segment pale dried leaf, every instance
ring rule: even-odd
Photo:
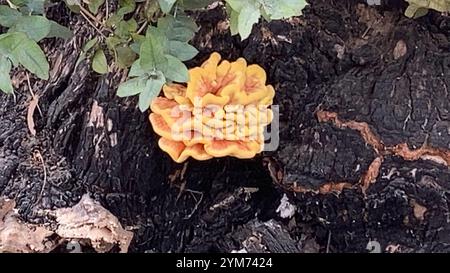
[[[416,202],[418,201],[413,200],[411,203],[411,204],[413,208],[413,213],[416,219],[423,221],[424,220],[424,216],[427,210],[428,209],[424,206],[423,206]]]
[[[90,240],[92,247],[98,252],[109,252],[115,245],[119,246],[121,252],[127,252],[128,248],[133,236],[132,232],[124,230],[117,218],[97,202],[92,199],[86,194],[82,198],[78,204],[70,208],[66,208],[58,209],[54,211],[58,225],[56,233],[63,238],[86,239]]]
[[[39,99],[37,96],[34,96],[30,103],[28,107],[27,116],[27,125],[30,132],[34,137],[36,134],[35,125],[33,117],[34,112],[38,105]]]
[[[395,245],[391,244],[387,246],[385,250],[387,251],[385,252],[392,253],[400,253],[401,248],[402,247],[398,244]]]
[[[24,223],[19,220],[17,214],[14,210],[15,204],[13,200],[4,199],[0,198],[0,253],[8,252],[11,253],[22,253],[43,252],[45,253],[51,251],[57,244],[49,239],[53,232],[41,226]]]

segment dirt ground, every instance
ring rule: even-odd
[[[249,39],[243,41],[230,35],[222,8],[192,14],[201,28],[192,42],[201,52],[188,66],[198,65],[214,50],[227,59],[242,57],[265,68],[268,73],[268,82],[276,88],[275,104],[280,106],[280,144],[277,151],[263,154],[251,160],[227,158],[199,162],[191,160],[184,164],[176,164],[157,147],[157,136],[152,132],[147,115],[136,109],[136,98],[118,98],[114,93],[124,74],[119,71],[101,77],[90,70],[88,60],[75,66],[82,44],[96,33],[76,15],[69,14],[62,4],[54,7],[48,13],[49,17],[73,29],[76,36],[70,41],[50,40],[43,43],[51,65],[50,82],[31,79],[32,87],[39,99],[42,115],[35,111],[36,136],[30,135],[26,120],[28,106],[32,100],[23,71],[14,71],[14,81],[17,85],[16,99],[0,94],[0,194],[15,199],[20,216],[24,221],[42,224],[53,221],[42,210],[74,206],[86,192],[118,217],[122,225],[134,233],[130,252],[228,252],[245,249],[250,252],[366,252],[369,241],[378,241],[385,252],[448,252],[450,248],[450,91],[450,17],[433,12],[419,19],[409,19],[403,16],[404,5],[394,2],[371,8],[362,2],[347,0],[314,0],[304,11],[304,16],[284,21],[262,22],[255,26]]]

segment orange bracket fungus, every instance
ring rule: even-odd
[[[163,96],[158,97],[152,101],[149,119],[155,132],[161,137],[158,143],[160,148],[171,156],[173,160],[180,163],[191,157],[197,160],[206,160],[216,157],[232,156],[243,159],[252,158],[263,150],[264,144],[264,129],[273,119],[271,107],[275,93],[274,88],[270,85],[266,85],[266,73],[259,65],[250,65],[241,57],[233,63],[222,59],[218,53],[213,53],[200,67],[191,68],[189,72],[190,80],[186,85],[172,83],[163,86]]]

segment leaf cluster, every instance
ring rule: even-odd
[[[163,85],[167,82],[188,82],[188,68],[182,63],[192,58],[199,52],[194,47],[188,44],[197,29],[197,25],[189,18],[180,14],[176,17],[168,15],[159,19],[156,27],[152,26],[147,29],[146,34],[138,43],[139,53],[139,57],[133,64],[128,75],[131,79],[121,84],[118,89],[118,95],[121,97],[139,94],[139,107],[143,112],[148,108],[152,99],[158,95]]]
[[[72,35],[69,29],[51,20],[47,19],[44,15],[46,0],[10,0],[8,5],[0,5],[0,25],[9,30],[5,33],[0,35],[0,90],[8,94],[13,93],[13,89],[10,76],[11,69],[20,65],[41,79],[47,80],[49,76],[49,65],[44,53],[37,43],[43,39],[57,37],[67,39]]]
[[[119,0],[117,10],[113,13],[106,15],[102,22],[90,22],[94,24],[101,25],[99,29],[101,36],[95,37],[87,42],[80,57],[79,62],[86,58],[92,59],[92,69],[98,73],[103,74],[108,73],[110,65],[115,65],[123,69],[129,69],[128,80],[119,85],[118,96],[122,97],[139,95],[139,107],[143,112],[148,108],[152,99],[158,95],[163,85],[168,82],[188,82],[188,70],[183,62],[191,59],[197,55],[197,49],[188,43],[193,37],[198,28],[194,20],[185,14],[184,10],[202,8],[213,2],[212,0],[159,0],[153,1],[131,0]],[[64,0],[72,11],[82,13],[86,19],[93,18],[107,1],[104,0]]]
[[[281,19],[301,15],[303,9],[308,3],[304,0],[248,0],[244,1],[240,0],[225,0],[227,4],[227,9],[230,19],[230,26],[232,35],[240,34],[241,39],[246,39],[251,33],[253,25],[258,22],[261,16],[268,21]]]

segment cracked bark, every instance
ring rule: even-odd
[[[305,16],[286,21],[263,22],[254,27],[251,37],[243,42],[222,29],[225,12],[219,9],[195,14],[201,30],[192,42],[200,51],[200,55],[187,64],[197,66],[213,51],[219,51],[227,60],[243,56],[251,63],[256,63],[267,69],[269,82],[277,89],[276,102],[280,107],[280,145],[278,150],[252,160],[218,159],[202,162],[189,161],[187,167],[174,164],[158,147],[146,117],[136,109],[136,98],[119,99],[114,93],[123,76],[119,70],[102,77],[90,71],[88,60],[75,66],[81,46],[95,33],[75,15],[69,15],[61,3],[47,13],[62,24],[71,26],[76,35],[69,42],[57,41],[44,43],[52,68],[49,82],[31,80],[45,118],[35,115],[37,137],[30,136],[24,119],[30,98],[25,85],[20,84],[23,72],[14,73],[15,82],[19,82],[16,102],[0,93],[0,193],[15,199],[21,217],[30,222],[42,223],[50,221],[39,214],[39,210],[73,206],[86,191],[120,219],[122,225],[133,229],[135,234],[130,251],[182,252],[211,251],[226,252],[242,248],[242,242],[257,223],[265,223],[272,219],[282,226],[281,242],[271,237],[273,229],[264,228],[260,231],[269,236],[267,249],[301,251],[298,246],[304,238],[312,238],[317,251],[325,251],[328,244],[331,252],[365,251],[369,239],[377,239],[383,246],[398,245],[401,252],[423,251],[446,252],[450,250],[449,200],[450,96],[447,87],[450,83],[450,19],[431,13],[419,21],[404,18],[400,9],[391,6],[368,8],[353,1],[334,1],[316,0],[304,12]],[[293,219],[281,219],[275,212],[285,192],[298,210]],[[48,180],[44,188],[42,166],[31,157],[34,150],[39,150],[48,166]],[[406,45],[406,52],[393,53],[400,40]],[[231,197],[233,201],[214,210],[209,209]],[[236,194],[239,188],[257,188],[253,192]],[[177,171],[185,175],[170,176]],[[36,203],[42,189],[42,199]]]

